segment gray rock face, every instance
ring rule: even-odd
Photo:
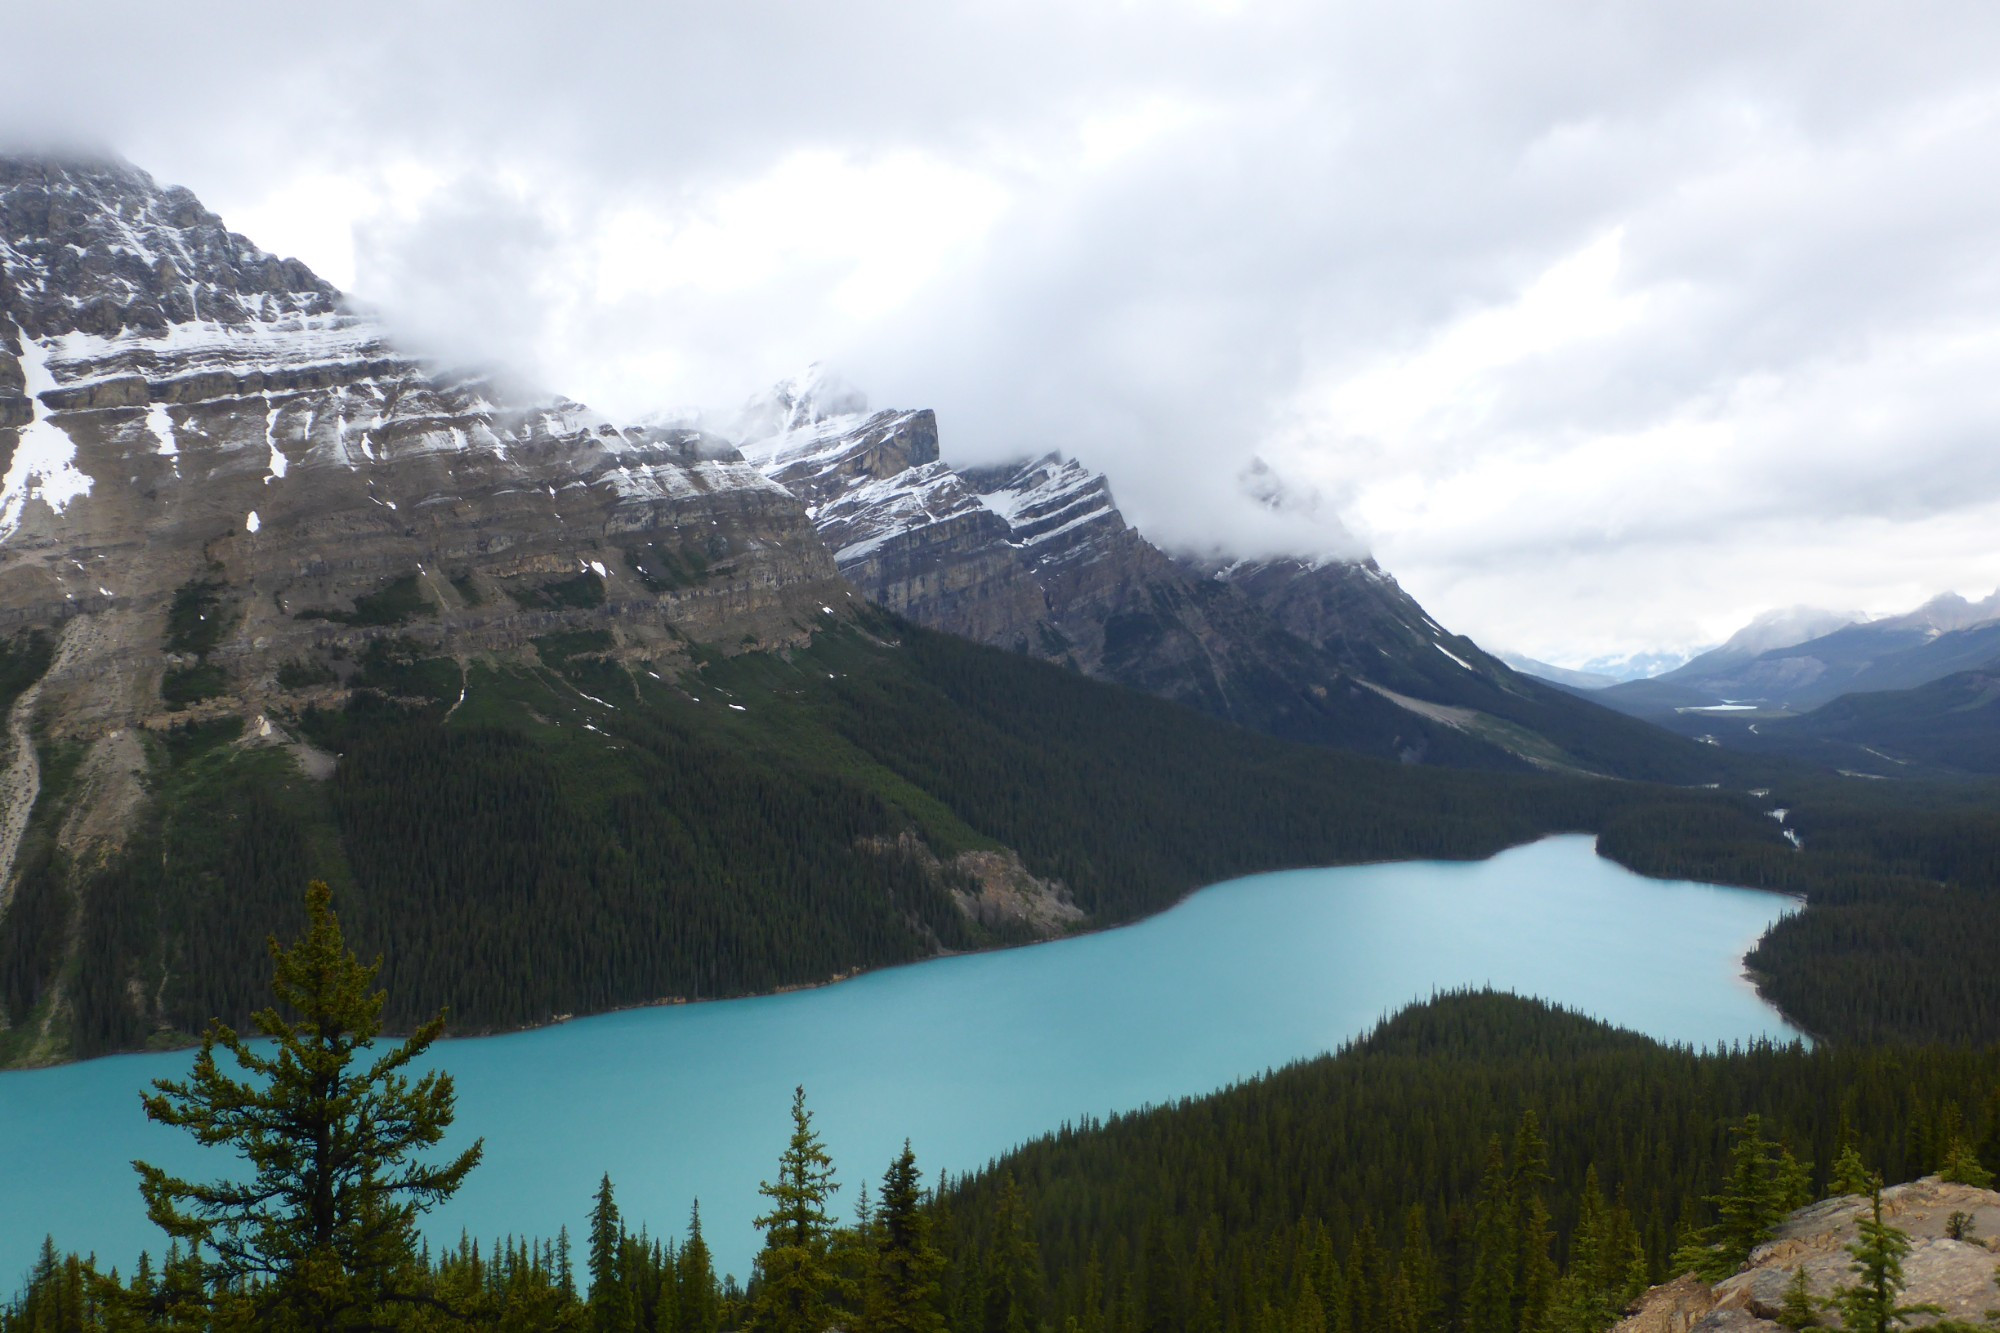
[[[1187,566],[1229,585],[1288,632],[1330,654],[1346,670],[1370,680],[1382,674],[1383,658],[1401,659],[1435,654],[1437,639],[1446,632],[1372,559],[1311,561],[1292,558],[1226,563],[1187,561]]]
[[[859,394],[810,375],[780,386],[750,413],[744,456],[805,501],[841,570],[867,597],[924,625],[1062,664],[1273,732],[1394,754],[1423,755],[1437,739],[1438,727],[1363,686],[1382,673],[1386,656],[1431,651],[1427,616],[1372,561],[1215,566],[1168,556],[1124,520],[1103,477],[1055,453],[1000,467],[954,467],[940,459],[938,425],[931,411],[868,412]]]
[[[1857,1240],[1857,1224],[1869,1215],[1869,1200],[1844,1195],[1818,1203],[1793,1214],[1771,1240],[1754,1251],[1744,1269],[1711,1287],[1689,1275],[1649,1291],[1614,1333],[1723,1333],[1730,1330],[1778,1330],[1776,1319],[1795,1272],[1803,1271],[1813,1300],[1824,1301],[1854,1279],[1848,1247]],[[1946,1319],[1979,1325],[2000,1303],[1995,1269],[2000,1268],[2000,1193],[1926,1178],[1884,1190],[1884,1220],[1908,1234],[1913,1245],[1904,1265],[1903,1305],[1937,1305],[1941,1313],[1911,1316],[1908,1326],[1919,1329]],[[1950,1237],[1954,1215],[1964,1219],[1959,1240]]]
[[[418,364],[302,265],[270,256],[225,229],[190,196],[126,166],[0,158],[0,637],[43,628],[65,645],[32,703],[47,734],[106,744],[123,729],[177,719],[161,695],[163,676],[195,659],[169,653],[168,613],[178,592],[204,585],[224,630],[199,658],[221,676],[193,712],[237,711],[252,719],[288,696],[279,668],[397,634],[447,655],[527,652],[530,638],[560,630],[609,630],[620,654],[671,659],[693,640],[735,650],[797,642],[849,594],[799,502],[716,438],[688,430],[621,428],[576,403]],[[406,614],[356,614],[356,602],[394,588]]]

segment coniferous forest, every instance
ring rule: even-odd
[[[842,1181],[822,1147],[802,1088],[763,1195],[762,1244],[747,1284],[718,1278],[696,1209],[676,1235],[621,1214],[612,1180],[597,1181],[587,1235],[420,1243],[416,1221],[478,1164],[478,1144],[449,1160],[426,1156],[453,1117],[450,1079],[402,1074],[442,1030],[434,1019],[403,1042],[368,1048],[384,1009],[376,971],[347,952],[323,888],[314,888],[311,930],[276,958],[276,1008],[255,1019],[279,1050],[262,1056],[227,1028],[213,1028],[190,1078],[146,1097],[146,1114],[244,1154],[233,1184],[180,1181],[141,1163],[142,1193],[172,1242],[121,1267],[47,1247],[0,1318],[0,1333],[163,1328],[589,1329],[634,1333],[817,1333],[833,1326],[868,1333],[1362,1333],[1597,1333],[1649,1283],[1686,1270],[1730,1272],[1787,1212],[1816,1198],[1935,1171],[1986,1184],[2000,1163],[2000,1048],[1755,1046],[1703,1052],[1669,1047],[1539,1003],[1488,992],[1453,994],[1404,1011],[1349,1047],[1210,1096],[1059,1130],[963,1178],[928,1179],[908,1147],[875,1178]],[[321,1162],[338,1184],[321,1211]]]
[[[593,635],[550,636],[534,669],[463,668],[392,637],[374,641],[348,707],[285,720],[338,764],[328,781],[306,778],[288,750],[256,744],[235,721],[196,723],[147,739],[157,765],[148,804],[121,856],[106,865],[68,865],[55,840],[77,765],[74,751],[45,747],[43,794],[22,847],[20,887],[0,924],[1,1061],[46,1011],[76,1056],[189,1039],[212,1014],[241,1022],[259,995],[264,939],[284,922],[297,884],[317,875],[335,884],[357,942],[388,957],[392,1027],[448,1004],[460,1031],[497,1030],[622,1005],[742,994],[822,981],[853,970],[1020,939],[955,907],[960,852],[1008,848],[1101,927],[1159,910],[1198,885],[1256,870],[1409,857],[1479,857],[1550,832],[1596,831],[1602,852],[1641,872],[1803,894],[1810,907],[1777,925],[1752,959],[1765,992],[1807,1031],[1837,1039],[1983,1040],[2000,1031],[2000,929],[2000,804],[1982,787],[1866,784],[1744,764],[1731,790],[1676,788],[1558,774],[1498,774],[1401,765],[1261,736],[1153,699],[870,613],[797,652],[708,658],[676,681],[608,657]],[[31,680],[46,656],[29,643],[7,658],[8,679]],[[1793,847],[1766,811],[1782,803],[1805,848]]]

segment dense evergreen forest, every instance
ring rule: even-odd
[[[614,656],[608,635],[546,637],[536,666],[467,668],[392,637],[376,640],[359,666],[352,705],[280,720],[340,762],[328,782],[307,778],[290,754],[222,720],[147,737],[155,763],[150,801],[121,858],[106,866],[71,867],[55,842],[80,755],[72,745],[44,746],[44,788],[22,849],[19,887],[0,927],[0,1064],[20,1058],[45,1017],[77,1056],[187,1038],[213,1013],[240,1022],[258,994],[265,938],[282,925],[298,883],[321,876],[339,891],[357,942],[389,956],[392,1025],[448,1004],[460,1031],[491,1030],[628,1004],[732,995],[823,981],[856,969],[1019,940],[1020,932],[970,921],[953,902],[959,852],[1009,847],[1032,874],[1059,884],[1097,927],[1161,909],[1198,885],[1254,870],[1408,857],[1477,857],[1555,831],[1597,831],[1604,853],[1644,873],[1788,890],[1812,904],[1774,929],[1753,959],[1766,992],[1810,1032],[1837,1039],[1988,1040],[2000,1032],[1999,800],[1987,789],[1852,782],[1793,770],[1742,772],[1737,790],[1677,788],[1549,774],[1493,774],[1405,765],[1269,738],[1024,658],[920,630],[872,610],[794,653],[709,656],[675,678]],[[5,679],[31,680],[46,647],[29,643],[0,663]]]
[[[837,1185],[801,1101],[765,1193],[765,1247],[745,1289],[719,1284],[696,1216],[679,1239],[621,1219],[612,1182],[600,1181],[587,1237],[460,1243],[411,1258],[422,1296],[385,1327],[614,1330],[618,1333],[806,1333],[832,1326],[868,1333],[1596,1333],[1644,1285],[1711,1258],[1731,1264],[1774,1216],[1844,1185],[1860,1162],[1893,1181],[1941,1169],[1977,1183],[2000,1166],[2000,1049],[1759,1046],[1697,1054],[1511,996],[1468,992],[1410,1008],[1347,1048],[1205,1098],[1061,1129],[970,1176],[929,1185],[907,1151],[878,1178]],[[0,1333],[231,1326],[223,1304],[194,1318],[172,1293],[192,1290],[186,1251],[112,1271],[49,1246],[0,1322]],[[834,1221],[840,1198],[853,1199],[849,1224]]]
[[[1479,857],[1547,832],[1593,827],[1612,792],[1603,784],[1407,767],[1269,739],[1114,686],[885,620],[825,633],[806,651],[711,660],[679,681],[608,659],[603,635],[545,639],[538,670],[462,669],[386,639],[370,650],[353,706],[291,720],[315,744],[341,758],[330,782],[307,779],[286,750],[254,743],[234,720],[191,725],[157,738],[155,798],[123,858],[101,870],[71,871],[53,847],[74,758],[56,746],[24,859],[30,867],[0,935],[0,989],[19,1028],[60,978],[77,1055],[129,1048],[164,1032],[194,1033],[211,1013],[239,1022],[259,992],[265,938],[282,924],[300,882],[325,877],[340,893],[355,939],[389,956],[394,1024],[448,1004],[461,1031],[522,1024],[618,1005],[735,994],[822,981],[850,970],[1014,939],[968,921],[949,894],[963,883],[950,860],[965,850],[1016,848],[1031,873],[1060,883],[1095,925],[1156,911],[1198,885],[1249,870],[1405,856]]]

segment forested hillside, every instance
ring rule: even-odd
[[[1604,852],[1643,872],[1803,892],[1815,905],[1781,925],[1755,958],[1768,993],[1816,1034],[1984,1039],[2000,1031],[2000,980],[1993,971],[2000,816],[1963,789],[1886,791],[1793,777],[1765,795],[1399,765],[1263,737],[1144,696],[872,614],[793,653],[713,657],[676,680],[611,655],[608,635],[546,635],[535,668],[464,667],[389,637],[369,648],[347,708],[282,716],[268,738],[226,719],[145,736],[159,776],[122,855],[107,865],[71,865],[57,839],[79,771],[76,749],[44,745],[42,794],[22,848],[23,877],[0,925],[1,1052],[14,1061],[125,1049],[245,1015],[262,977],[263,945],[306,878],[333,881],[362,947],[389,955],[393,1023],[447,1004],[460,1031],[507,1027],[620,1005],[739,994],[825,980],[854,969],[1029,938],[1025,924],[969,917],[953,894],[977,890],[967,853],[1019,854],[1018,872],[1089,927],[1157,911],[1198,885],[1254,870],[1404,857],[1477,857],[1553,831],[1600,831]],[[307,776],[288,731],[337,761],[324,781]],[[1798,852],[1765,810],[1782,802],[1806,843]]]
[[[1758,1206],[1783,1211],[1830,1192],[1844,1148],[1894,1182],[1975,1158],[2000,1171],[2000,1048],[1758,1047],[1701,1053],[1676,1049],[1517,997],[1475,992],[1407,1009],[1352,1046],[1206,1098],[1060,1130],[945,1191],[955,1329],[972,1328],[1025,1240],[1037,1261],[1038,1318],[1048,1327],[1138,1333],[1155,1330],[1600,1330],[1638,1287],[1683,1271],[1676,1261],[1727,1235],[1717,1196],[1745,1205],[1746,1182],[1777,1195]]]
[[[1755,1047],[1702,1052],[1668,1047],[1529,1000],[1467,992],[1409,1008],[1348,1048],[1204,1098],[1061,1129],[967,1177],[932,1183],[906,1148],[881,1176],[840,1177],[822,1151],[802,1092],[789,1145],[774,1144],[765,1244],[746,1288],[719,1282],[698,1222],[621,1216],[612,1180],[599,1181],[587,1236],[468,1240],[357,1276],[403,1290],[392,1327],[691,1333],[805,1333],[833,1326],[872,1333],[1601,1333],[1644,1286],[1698,1265],[1726,1271],[1789,1210],[1827,1194],[1936,1171],[1978,1185],[2000,1164],[2000,1049]],[[122,1267],[63,1255],[51,1244],[12,1307],[0,1307],[0,1333],[114,1333],[204,1311],[246,1313],[293,1276],[222,1286],[184,1251]],[[836,1222],[838,1201],[860,1197],[851,1225]]]
[[[972,889],[963,854],[1012,848],[1029,874],[1100,926],[1159,909],[1200,884],[1251,870],[1407,856],[1479,857],[1546,832],[1593,828],[1621,791],[1607,784],[1529,776],[1514,780],[1388,763],[1262,737],[1141,695],[882,618],[822,633],[806,651],[714,658],[679,680],[609,657],[609,636],[569,634],[540,639],[538,668],[467,668],[388,638],[369,649],[348,708],[283,717],[269,738],[226,718],[147,736],[160,778],[124,854],[104,868],[70,866],[56,838],[75,777],[74,751],[48,746],[41,799],[22,854],[27,870],[0,932],[0,975],[15,1056],[114,1051],[246,1014],[262,982],[265,938],[282,922],[302,881],[324,877],[339,890],[356,941],[389,957],[393,1023],[447,1004],[460,1031],[542,1022],[555,1015],[672,998],[704,998],[818,982],[851,970],[1025,937],[961,913],[951,891]],[[287,729],[338,761],[325,781],[305,775]]]

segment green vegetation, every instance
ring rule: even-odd
[[[66,888],[68,862],[55,834],[68,805],[83,748],[70,744],[44,747],[40,750],[41,789],[17,855],[15,893],[6,918],[9,929],[0,936],[0,1000],[5,1005],[9,1029],[0,1035],[0,1063],[11,1063],[24,1055],[36,1040],[26,1021],[46,1004],[66,964],[64,947],[75,903]]]
[[[745,1325],[753,1333],[820,1333],[840,1320],[843,1306],[852,1306],[855,1292],[834,1263],[835,1222],[827,1210],[835,1185],[834,1167],[811,1123],[802,1086],[796,1089],[791,1110],[793,1130],[774,1181],[763,1183],[758,1190],[769,1202],[769,1211],[757,1217],[755,1225],[765,1234],[765,1244],[756,1257],[753,1289],[756,1294]]]
[[[443,1034],[442,1014],[422,1023],[409,1038],[376,1053],[385,995],[372,989],[379,966],[364,965],[346,949],[326,884],[314,883],[307,894],[307,932],[289,948],[271,947],[276,1005],[254,1014],[255,1029],[276,1048],[261,1051],[224,1024],[211,1023],[187,1081],[157,1080],[143,1104],[150,1120],[186,1130],[204,1144],[232,1146],[247,1160],[251,1175],[197,1184],[143,1162],[135,1163],[150,1219],[185,1250],[171,1288],[161,1293],[171,1317],[302,1328],[375,1327],[428,1294],[413,1264],[418,1216],[451,1197],[482,1155],[480,1142],[440,1164],[419,1156],[439,1143],[454,1117],[451,1076],[432,1072],[413,1081],[402,1072]],[[227,1074],[216,1059],[219,1047],[247,1077]]]
[[[32,630],[0,641],[0,720],[5,718],[18,698],[46,673],[53,656],[53,645],[47,634],[39,630]]]
[[[1045,1326],[1143,1331],[1146,1304],[1161,1299],[1187,1321],[1211,1289],[1221,1329],[1289,1328],[1298,1312],[1318,1303],[1325,1329],[1534,1328],[1523,1316],[1558,1270],[1549,1309],[1597,1313],[1553,1328],[1604,1329],[1608,1308],[1635,1284],[1672,1276],[1675,1249],[1760,1238],[1778,1201],[1821,1194],[1845,1146],[1895,1180],[1938,1170],[1963,1139],[2000,1158],[2000,1049],[1759,1046],[1707,1053],[1671,1048],[1528,1000],[1471,992],[1408,1009],[1339,1054],[1301,1063],[1210,1097],[1060,1130],[946,1190],[953,1272],[975,1274],[993,1263],[1002,1200],[1011,1188],[1026,1202],[1046,1277]],[[1433,1311],[1411,1324],[1401,1311]],[[1198,1289],[1189,1274],[1214,1271]]]
[[[277,684],[284,690],[299,690],[338,683],[339,676],[329,667],[321,662],[303,660],[282,663],[276,673]]]
[[[2000,982],[1989,960],[2000,956],[2000,792],[1985,785],[1863,782],[1821,776],[1783,779],[1758,806],[1716,804],[1693,794],[1625,808],[1601,829],[1600,851],[1643,873],[1748,885],[1804,895],[1810,907],[1779,922],[1748,958],[1765,993],[1808,1031],[1845,1041],[1990,1041],[2000,1037]],[[1769,838],[1777,823],[1764,812],[1781,807],[1805,846],[1801,852]]]
[[[686,544],[674,549],[654,543],[623,548],[625,563],[650,591],[661,592],[697,585],[708,577],[711,556],[698,545]]]
[[[280,1263],[218,1289],[219,1263],[175,1248],[160,1269],[143,1260],[126,1280],[48,1247],[12,1308],[0,1310],[0,1333],[134,1330],[189,1311],[193,1292],[210,1304],[208,1327],[238,1327],[222,1315],[261,1307],[264,1327],[614,1330],[618,1333],[790,1333],[830,1327],[880,1333],[1602,1333],[1638,1291],[1675,1273],[1674,1248],[1755,1244],[1781,1215],[1772,1210],[1862,1171],[1863,1192],[1933,1169],[1973,1137],[2000,1153],[2000,1047],[1859,1050],[1760,1045],[1708,1052],[1671,1048],[1532,1001],[1484,992],[1446,996],[1406,1010],[1347,1048],[1201,1099],[1065,1128],[928,1193],[906,1146],[845,1228],[830,1220],[835,1179],[800,1093],[760,1224],[766,1239],[747,1289],[717,1283],[696,1213],[683,1243],[628,1226],[607,1177],[598,1184],[581,1276],[574,1271],[568,1237],[418,1252],[406,1228],[378,1249],[322,1244],[309,1291]],[[1874,1215],[1852,1247],[1854,1279],[1832,1301],[1852,1329],[1897,1326],[1905,1237]],[[245,1122],[225,1126],[218,1141],[257,1143],[277,1197],[311,1177],[309,1152],[279,1153],[278,1141],[313,1142],[309,1119],[253,1139]],[[322,1028],[303,1023],[299,1075],[270,1060],[253,1105],[315,1105],[304,1074]],[[1798,1284],[1786,1307],[1804,1328],[1819,1316]],[[433,1084],[429,1124],[448,1117],[448,1089]],[[313,1306],[331,1294],[353,1302],[345,1313]]]
[[[225,586],[221,581],[212,579],[190,581],[176,590],[169,609],[165,645],[168,652],[186,655],[203,656],[217,646],[234,622],[222,598]]]
[[[236,619],[233,608],[223,599],[226,585],[215,579],[196,579],[177,588],[169,608],[165,644],[167,652],[195,659],[191,662],[165,670],[159,691],[164,702],[176,710],[228,692],[229,678],[225,668],[208,660],[208,654],[223,640]]]
[[[163,700],[176,709],[184,708],[191,704],[226,693],[228,686],[228,675],[220,666],[204,662],[193,666],[169,669],[163,675],[160,692]]]
[[[351,612],[312,607],[295,613],[295,620],[324,620],[357,627],[391,627],[401,625],[416,617],[435,615],[437,607],[425,594],[419,574],[411,573],[392,580],[375,592],[356,597]]]
[[[341,761],[330,782],[308,780],[282,750],[226,745],[212,727],[146,740],[154,760],[148,806],[119,860],[82,871],[45,857],[0,926],[0,996],[44,997],[57,967],[75,968],[66,1009],[75,1054],[95,1054],[195,1032],[211,1013],[240,1024],[253,1002],[263,939],[281,922],[294,885],[314,876],[357,891],[349,927],[365,951],[389,951],[394,1028],[448,1004],[466,1028],[494,1029],[628,1004],[762,991],[1016,937],[965,919],[951,899],[960,852],[1014,848],[1030,873],[1065,885],[1095,926],[1155,912],[1199,885],[1258,870],[1412,857],[1475,858],[1556,831],[1598,831],[1603,852],[1644,873],[1774,888],[1807,896],[1812,906],[1777,926],[1752,958],[1767,992],[1809,1031],[1836,1039],[1981,1040],[2000,1032],[2000,805],[1956,789],[1789,778],[1767,796],[1532,774],[1503,775],[1394,763],[1276,740],[1050,666],[911,627],[872,611],[787,654],[697,655],[697,667],[674,674],[628,658],[602,629],[543,635],[533,665],[462,664],[403,637],[372,640],[357,666],[353,706],[280,720]],[[76,941],[64,963],[40,955],[62,939]]]
[[[155,744],[152,800],[123,857],[63,889],[84,903],[72,1008],[77,1055],[140,1046],[157,1033],[193,1033],[211,1014],[241,1024],[255,1001],[263,940],[282,921],[295,885],[316,875],[351,893],[348,930],[364,952],[387,951],[392,1029],[448,1004],[465,1027],[490,1029],[627,1004],[768,990],[1001,939],[965,918],[950,897],[954,873],[924,859],[1002,845],[1018,848],[1032,873],[1061,880],[1098,923],[1155,911],[1200,884],[1252,869],[1406,855],[1481,856],[1549,830],[1591,826],[1612,788],[1550,779],[1499,786],[1478,775],[1401,767],[1273,741],[1011,656],[906,628],[894,644],[854,627],[827,633],[805,652],[713,660],[681,682],[610,659],[602,632],[544,638],[540,669],[461,668],[395,638],[369,645],[352,708],[304,714],[290,724],[341,761],[330,783],[307,780],[282,750],[227,745],[235,733],[197,727]]]
[[[607,600],[603,579],[591,570],[577,575],[524,587],[507,587],[508,595],[523,609],[591,608],[601,606]]]

